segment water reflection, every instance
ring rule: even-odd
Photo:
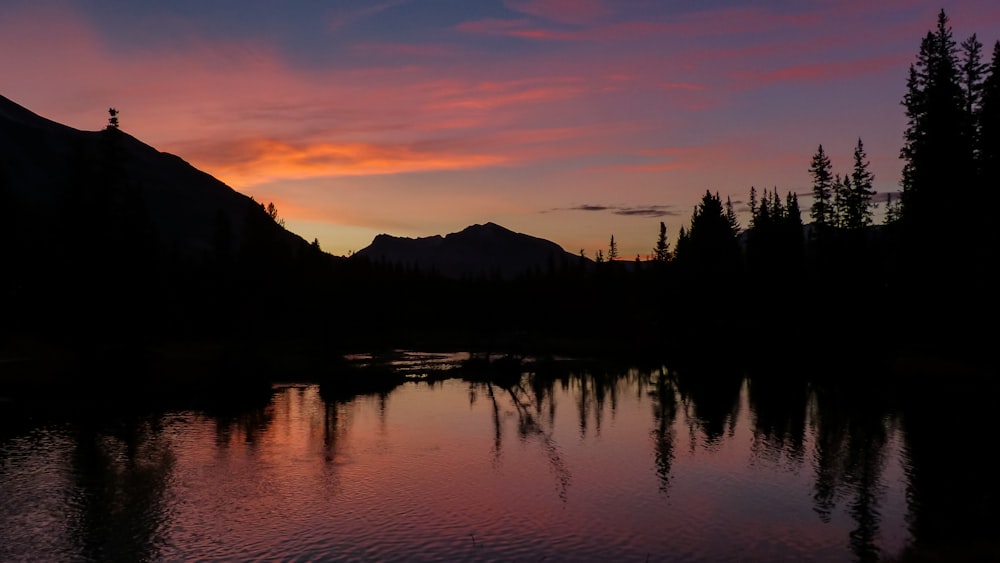
[[[168,512],[164,496],[174,463],[173,455],[156,420],[125,420],[111,427],[82,424],[75,429],[69,464],[73,482],[66,503],[71,515],[68,520],[71,533],[85,559],[97,561],[151,560],[156,558],[165,538],[163,534]]]
[[[892,395],[798,377],[709,371],[574,366],[561,369],[528,367],[519,379],[413,382],[368,396],[329,395],[313,384],[276,387],[268,403],[212,412],[182,411],[115,418],[89,416],[7,429],[0,442],[0,559],[113,560],[204,559],[519,559],[712,560],[738,558],[874,561],[896,555],[909,543],[934,545],[985,538],[997,497],[988,466],[962,469],[941,460],[940,440],[956,438],[922,408],[901,408]],[[978,456],[977,428],[969,426],[954,444],[969,456]],[[958,516],[959,530],[936,513],[969,509],[978,520]],[[976,494],[961,500],[947,494],[954,489]],[[941,484],[962,474],[969,482]]]

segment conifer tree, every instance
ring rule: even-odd
[[[839,173],[835,175],[832,187],[833,195],[833,209],[831,226],[842,228],[846,225],[846,212],[848,208],[850,196],[849,193],[851,188],[850,183],[850,177],[846,176],[842,177]]]
[[[677,259],[700,276],[727,275],[733,274],[738,270],[740,261],[740,251],[738,239],[739,227],[730,199],[724,205],[719,195],[706,191],[701,201],[696,207],[692,217],[690,228],[686,233],[682,230],[677,247]]]
[[[658,262],[667,262],[670,258],[669,245],[667,240],[666,227],[664,222],[660,222],[659,234],[653,253],[654,260]]]
[[[854,165],[849,185],[845,187],[847,200],[843,215],[844,227],[850,230],[859,230],[871,224],[873,213],[873,204],[872,199],[875,194],[873,186],[874,176],[869,169],[870,163],[865,152],[861,138],[860,137],[854,151]]]
[[[813,181],[812,191],[813,197],[813,203],[810,209],[810,214],[812,221],[817,228],[825,228],[831,226],[835,223],[833,216],[833,178],[831,161],[824,151],[823,146],[819,145],[817,152],[813,157],[809,171]]]
[[[616,261],[619,255],[618,251],[618,247],[613,234],[612,234],[610,239],[609,248],[607,259],[610,262]]]
[[[972,143],[974,153],[977,152],[977,148],[979,134],[978,115],[980,111],[984,75],[988,66],[982,62],[982,43],[978,41],[977,36],[974,34],[961,44],[962,56],[960,69],[961,77],[961,83],[965,104],[965,111],[967,118],[968,135]]]
[[[975,166],[968,104],[962,86],[956,44],[944,10],[938,14],[936,29],[922,39],[916,63],[911,65],[903,102],[908,122],[901,156],[905,161],[903,175],[903,215],[906,222],[911,224],[911,233],[919,233],[925,244],[931,238],[932,224],[943,222],[935,232],[947,238],[936,237],[936,244],[949,244],[948,237],[956,237],[964,228],[961,221],[959,190],[967,188],[973,183]]]

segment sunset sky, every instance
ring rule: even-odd
[[[624,258],[649,254],[663,220],[672,240],[707,188],[744,208],[750,187],[809,192],[808,161],[822,143],[837,172],[849,171],[857,137],[865,141],[879,192],[898,191],[904,114],[901,104],[908,66],[941,7],[949,15],[957,41],[977,32],[988,56],[1000,34],[1000,2],[989,0],[700,1],[636,0],[343,0],[283,2],[256,0],[114,0],[72,1],[4,0],[0,5],[0,94],[46,117],[80,129],[97,130],[106,124],[108,106],[119,108],[122,129],[161,150],[176,154],[259,201],[274,201],[288,228],[337,255],[361,249],[379,232],[412,237],[446,233],[488,221],[557,242],[570,252],[604,249],[613,233]],[[799,199],[805,216],[812,199]]]

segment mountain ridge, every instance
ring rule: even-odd
[[[55,227],[54,209],[80,198],[93,198],[93,187],[82,184],[118,183],[116,198],[135,198],[132,211],[146,214],[162,243],[183,254],[194,256],[216,252],[218,223],[225,222],[237,247],[246,236],[247,213],[255,214],[254,200],[174,154],[163,152],[119,129],[83,131],[59,123],[39,115],[0,95],[0,181],[5,187],[4,196],[8,204],[16,205],[20,216],[19,227],[27,238],[37,238]],[[308,245],[301,237],[284,229],[273,229],[273,235],[291,250]]]
[[[461,278],[485,276],[511,279],[535,271],[544,271],[563,267],[570,263],[577,263],[581,257],[565,251],[561,246],[549,240],[513,231],[493,222],[469,226],[457,232],[414,238],[395,236],[383,233],[376,236],[370,245],[357,252],[354,256],[366,258],[372,261],[407,267],[416,267],[422,271],[435,273],[452,278]]]

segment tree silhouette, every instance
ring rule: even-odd
[[[618,247],[613,234],[612,233],[610,240],[609,246],[609,250],[607,256],[607,260],[610,262],[616,261],[619,256]]]
[[[119,120],[118,115],[120,111],[113,107],[108,109],[109,117],[107,129],[112,129],[116,130],[119,129]]]
[[[667,239],[665,222],[660,222],[659,233],[656,244],[653,251],[653,259],[658,262],[663,263],[669,261],[670,257],[669,245]]]
[[[838,214],[842,219],[842,226],[850,230],[860,230],[872,223],[873,207],[872,199],[875,194],[873,186],[874,176],[869,169],[869,162],[860,137],[854,151],[854,166],[848,184],[845,177],[845,192],[844,211]]]
[[[269,202],[265,209],[269,217],[277,224],[282,227],[284,227],[285,223],[284,219],[279,217],[278,210],[273,202]]]
[[[813,203],[810,209],[810,216],[815,227],[819,230],[826,229],[834,224],[833,193],[833,178],[831,161],[824,151],[823,146],[819,145],[817,153],[813,156],[809,171],[813,181],[812,191],[813,195]]]
[[[698,277],[703,278],[707,276],[731,276],[739,270],[740,256],[739,237],[739,227],[730,200],[724,205],[718,194],[707,191],[701,201],[696,207],[691,220],[690,228],[682,237],[683,243],[679,240],[677,250],[677,259]]]
[[[903,172],[903,217],[913,244],[922,253],[944,254],[944,247],[955,245],[956,240],[961,240],[967,227],[962,224],[966,214],[960,212],[966,201],[956,192],[970,186],[974,167],[973,148],[969,125],[968,104],[961,84],[956,44],[946,14],[942,9],[938,16],[936,29],[922,39],[916,62],[910,67],[906,93],[903,100],[908,122],[901,155],[905,162]],[[941,226],[938,230],[934,228],[936,222]]]

